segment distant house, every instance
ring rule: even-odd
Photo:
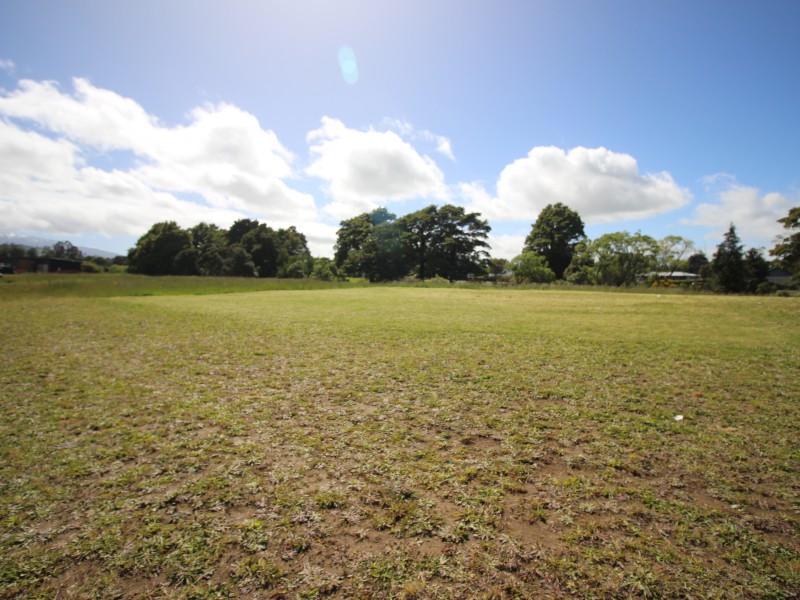
[[[781,268],[775,267],[770,269],[767,275],[767,281],[779,287],[788,287],[792,285],[792,280],[793,278],[791,273]]]
[[[647,279],[681,281],[693,281],[701,279],[699,275],[693,273],[678,271],[664,271],[662,272],[650,272],[645,274],[644,278]]]
[[[678,271],[666,272],[653,272],[648,274],[649,277],[653,277],[661,279],[671,279],[677,281],[691,281],[700,279],[700,276],[694,273]]]
[[[26,257],[6,258],[0,268],[3,273],[12,273],[16,274],[29,273],[81,273],[81,261],[43,257],[34,258]]]

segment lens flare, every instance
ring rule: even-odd
[[[357,83],[359,78],[359,73],[355,53],[351,47],[347,46],[343,46],[339,49],[338,56],[342,75],[346,83],[353,85]]]

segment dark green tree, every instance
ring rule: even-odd
[[[767,278],[770,268],[768,261],[764,257],[760,249],[751,248],[745,253],[743,264],[744,264],[745,280],[744,289],[749,293],[758,293],[760,285],[767,282]]]
[[[382,207],[340,223],[335,250],[335,262],[342,272],[349,276],[367,277],[371,281],[385,281],[397,279],[405,275],[407,271],[405,261],[402,230],[394,214]]]
[[[279,264],[279,253],[278,249],[279,241],[276,232],[265,224],[259,224],[243,235],[239,244],[250,256],[258,277],[277,277]]]
[[[437,269],[437,274],[452,281],[470,276],[485,274],[489,255],[486,249],[490,247],[486,240],[491,229],[486,220],[480,219],[479,213],[466,213],[464,208],[448,204],[441,207],[438,212],[437,218],[439,230],[437,240],[441,245],[440,249],[435,253]]]
[[[236,220],[225,233],[229,245],[235,245],[240,243],[245,235],[259,226],[259,222],[257,220],[245,219]]]
[[[558,279],[563,279],[565,271],[570,264],[577,244],[585,238],[584,224],[578,213],[561,203],[547,205],[541,212],[538,217],[525,241],[524,251],[534,252],[544,257],[548,265]]]
[[[293,225],[285,229],[279,229],[276,233],[278,257],[278,277],[300,278],[309,276],[313,267],[313,259],[310,254],[305,235],[299,232]]]
[[[176,259],[181,252],[192,247],[191,233],[181,228],[175,221],[155,223],[149,231],[139,238],[135,247],[128,251],[129,272],[151,275],[183,274],[187,265],[180,264]]]
[[[418,278],[424,280],[428,275],[427,267],[438,244],[437,235],[437,209],[435,205],[431,205],[416,212],[406,215],[400,219],[406,256],[409,265],[413,265]]]
[[[701,251],[693,254],[687,259],[687,268],[688,272],[696,274],[704,278],[708,276],[709,272],[709,266],[710,262],[705,254]]]
[[[595,284],[595,266],[593,254],[591,250],[593,241],[587,238],[577,244],[570,264],[564,273],[564,279],[569,282],[581,285],[591,285]]]
[[[368,213],[364,213],[355,217],[340,222],[340,227],[337,233],[337,240],[335,245],[334,262],[348,276],[364,276],[361,255],[362,249],[372,233],[373,224]]]
[[[399,220],[401,225],[408,264],[416,272],[419,280],[434,276],[445,277],[451,281],[486,272],[484,266],[488,258],[488,244],[486,240],[491,229],[487,222],[481,219],[479,213],[466,213],[463,208],[451,205],[445,205],[438,209],[434,204],[408,215]]]
[[[774,256],[777,260],[779,266],[793,274],[795,281],[800,281],[800,206],[791,209],[786,217],[779,219],[778,222],[782,223],[785,229],[795,232],[782,237],[777,245],[770,251],[770,255]]]
[[[746,282],[746,275],[744,263],[743,247],[736,232],[735,226],[731,224],[723,239],[712,258],[710,266],[717,288],[721,291],[728,293],[739,293],[745,290]]]
[[[229,256],[226,232],[215,225],[202,222],[190,229],[192,240],[192,254],[194,258],[196,272],[201,275],[212,276],[222,276],[227,274],[226,260]]]

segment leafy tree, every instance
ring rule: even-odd
[[[53,258],[72,260],[78,261],[83,259],[83,254],[80,249],[68,241],[59,241],[54,244],[47,254]]]
[[[363,276],[361,261],[361,251],[364,245],[371,235],[373,226],[369,213],[364,213],[355,217],[340,222],[340,227],[337,233],[337,240],[335,246],[334,263],[349,276]]]
[[[564,273],[564,278],[569,282],[582,285],[592,285],[596,283],[595,268],[595,263],[592,251],[592,241],[587,238],[576,244],[572,260],[570,264]]]
[[[655,257],[655,267],[656,271],[672,274],[673,272],[688,268],[685,258],[694,246],[692,241],[679,236],[667,236],[657,242],[657,251]]]
[[[770,255],[776,257],[778,264],[783,268],[793,274],[795,280],[800,280],[800,205],[791,209],[787,216],[777,220],[788,230],[794,230],[794,233],[783,236],[778,244],[770,251]]]
[[[760,249],[751,248],[745,253],[743,262],[745,275],[744,284],[744,290],[750,293],[758,293],[760,285],[766,283],[770,267],[768,261],[764,258]]]
[[[179,226],[174,221],[155,223],[149,231],[139,238],[135,247],[129,251],[128,256],[130,272],[151,275],[178,274],[184,272],[187,264],[180,264],[176,259],[182,251],[191,248],[191,234]]]
[[[235,245],[240,243],[245,235],[259,226],[259,222],[257,220],[245,219],[239,219],[233,223],[229,229],[225,233],[229,245]]]
[[[486,264],[487,271],[490,277],[494,280],[496,280],[503,276],[503,275],[508,268],[509,260],[502,258],[490,258]]]
[[[585,238],[584,224],[578,213],[561,203],[547,205],[540,213],[525,242],[524,250],[534,252],[544,257],[547,263],[558,279],[563,279],[565,271],[571,262],[577,243]]]
[[[567,272],[568,280],[577,283],[616,286],[630,286],[638,282],[641,277],[655,268],[659,247],[658,242],[651,237],[638,232],[632,234],[623,231],[606,234],[589,243],[579,245]]]
[[[702,251],[692,254],[687,260],[687,268],[688,272],[696,274],[702,277],[706,277],[708,276],[710,261]]]
[[[336,266],[332,259],[325,257],[315,258],[310,278],[325,281],[332,281],[339,278]]]
[[[723,241],[719,244],[710,264],[711,270],[719,289],[727,293],[738,293],[744,291],[746,284],[746,274],[742,246],[733,224],[731,224],[728,231],[725,235]]]
[[[407,270],[405,261],[402,231],[395,215],[384,208],[378,208],[369,213],[364,213],[346,221],[342,221],[337,236],[335,263],[346,275],[367,277],[372,281],[383,281],[396,279],[406,274]]]
[[[404,235],[404,245],[409,263],[415,266],[418,278],[424,280],[428,274],[426,268],[437,245],[437,209],[435,205],[431,205],[401,218],[401,224]]]
[[[279,254],[278,249],[279,241],[276,232],[265,224],[259,224],[241,237],[241,247],[250,255],[258,277],[276,277],[278,273],[279,261]]]
[[[517,283],[547,283],[552,282],[555,278],[555,274],[550,268],[545,257],[533,251],[525,251],[510,261],[509,267],[512,272]]]
[[[29,251],[34,248],[12,243],[5,244],[0,244],[0,259],[7,259],[23,257],[28,257],[35,258],[36,254],[30,257]]]
[[[201,275],[214,276],[226,275],[227,269],[226,260],[229,256],[226,233],[215,225],[202,222],[190,229],[192,240],[192,254],[194,258],[196,272]]]
[[[481,220],[479,213],[466,213],[464,208],[451,205],[445,205],[438,209],[434,204],[400,219],[409,265],[413,265],[420,279],[433,276],[445,277],[451,281],[473,274],[484,272],[483,266],[488,258],[486,239],[491,228],[485,220]]]
[[[296,278],[309,276],[313,267],[313,260],[310,254],[305,236],[296,230],[293,225],[285,229],[280,229],[276,231],[278,258],[278,276]]]

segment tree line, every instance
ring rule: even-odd
[[[340,222],[332,259],[311,256],[305,236],[294,227],[274,229],[256,220],[239,219],[228,230],[206,222],[184,229],[173,221],[156,223],[143,235],[125,257],[114,259],[113,264],[127,262],[130,272],[151,275],[185,275],[314,278],[326,280],[358,276],[377,283],[410,277],[424,279],[439,277],[451,281],[475,278],[496,279],[506,278],[521,283],[547,283],[559,280],[582,285],[628,286],[661,280],[670,281],[676,272],[693,273],[718,292],[754,293],[771,291],[766,277],[771,267],[780,267],[794,276],[794,284],[800,283],[800,207],[793,208],[779,221],[787,232],[769,252],[770,262],[759,248],[745,250],[732,223],[710,259],[687,239],[675,235],[658,240],[640,232],[612,232],[592,240],[586,237],[580,214],[561,203],[545,206],[533,224],[520,254],[511,260],[490,257],[488,239],[491,228],[481,215],[450,204],[439,207],[431,205],[400,218],[383,207]],[[80,259],[85,257],[70,242],[59,242],[39,255]],[[30,254],[35,249],[13,248],[0,246],[0,259],[4,253]]]
[[[617,286],[630,286],[646,280],[652,282],[672,280],[673,275],[681,271],[697,275],[718,291],[729,293],[764,293],[774,289],[766,280],[771,267],[780,267],[793,275],[795,284],[800,280],[800,206],[790,209],[788,216],[778,220],[789,231],[770,252],[772,263],[767,260],[760,249],[752,248],[745,251],[732,223],[710,260],[703,252],[697,251],[691,241],[679,236],[667,236],[660,241],[642,233],[616,232],[605,234],[594,240],[589,240],[585,235],[583,222],[579,214],[561,203],[546,206],[533,225],[521,254],[508,263],[508,268],[518,282],[548,282],[559,279],[578,284]]]
[[[293,226],[286,228],[274,229],[256,220],[239,219],[227,229],[203,222],[189,228],[183,228],[173,221],[156,223],[137,242],[136,246],[130,250],[128,257],[129,272],[150,275],[183,275],[302,278],[310,276],[316,269],[323,272],[327,259],[314,259],[309,252],[306,237]]]

